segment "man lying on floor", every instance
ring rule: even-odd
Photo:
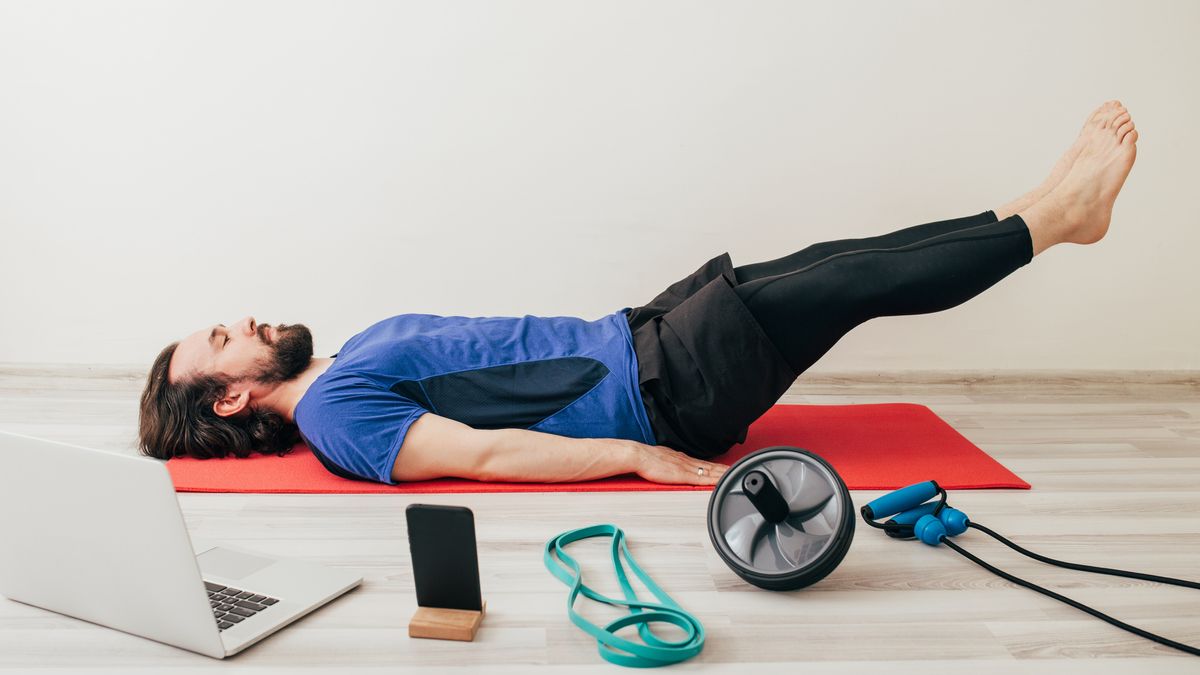
[[[982,292],[1054,244],[1097,242],[1108,230],[1113,204],[1135,160],[1137,135],[1128,110],[1111,100],[1090,114],[1077,138],[1041,185],[1003,207],[967,217],[913,226],[880,236],[818,243],[776,260],[734,267],[727,253],[717,256],[643,306],[623,309],[593,321],[572,317],[471,317],[404,314],[380,321],[350,339],[333,358],[313,358],[312,333],[302,324],[268,326],[248,317],[232,325],[209,326],[165,348],[152,365],[140,407],[140,451],[154,457],[281,454],[302,439],[328,470],[339,476],[390,483],[448,476],[497,481],[581,481],[631,472],[661,483],[714,484],[727,467],[708,461],[745,439],[747,428],[779,399],[795,379],[854,327],[874,317],[932,313],[954,307]]]

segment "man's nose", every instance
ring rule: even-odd
[[[253,317],[249,316],[244,318],[242,322],[244,325],[244,330],[249,332],[248,334],[252,335],[256,332],[257,325]]]

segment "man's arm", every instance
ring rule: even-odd
[[[449,476],[492,481],[547,482],[583,481],[633,472],[653,482],[704,485],[714,484],[728,468],[724,465],[697,459],[664,446],[652,446],[624,439],[598,438],[575,438],[516,428],[482,430],[427,412],[410,426],[391,473],[392,479],[398,481],[422,480]]]

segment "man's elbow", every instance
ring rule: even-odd
[[[497,429],[493,430],[481,431],[479,437],[472,443],[469,451],[464,458],[468,458],[463,467],[464,477],[482,481],[509,481],[514,479],[511,468],[506,460],[510,453],[505,449],[510,447],[512,439],[511,429]]]

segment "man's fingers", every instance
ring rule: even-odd
[[[674,458],[691,474],[690,479],[693,484],[708,485],[715,484],[728,469],[727,465],[695,458],[683,453],[677,453]]]
[[[654,447],[662,452],[657,456],[661,461],[659,465],[659,470],[648,472],[654,476],[643,476],[656,482],[666,482],[699,485],[713,485],[725,474],[729,467],[723,464],[704,460],[696,458],[676,449],[661,445]]]
[[[722,464],[689,458],[690,462],[689,465],[695,467],[691,469],[697,479],[694,484],[713,485],[722,477],[729,467]]]

